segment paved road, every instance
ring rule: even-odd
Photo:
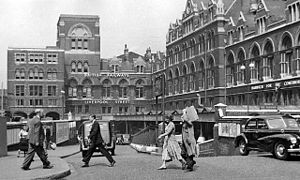
[[[300,157],[297,157],[290,161],[282,161],[274,159],[270,154],[253,154],[246,157],[238,156],[230,156],[196,158],[197,163],[193,172],[189,172],[181,170],[179,162],[169,162],[167,170],[160,171],[156,169],[161,165],[161,160],[160,156],[155,156],[136,152],[128,146],[117,146],[115,159],[117,162],[114,168],[107,167],[108,162],[104,156],[96,156],[92,158],[89,168],[81,168],[82,162],[80,153],[65,159],[71,165],[71,175],[65,179],[78,180],[86,179],[91,180],[96,179],[111,180],[116,180],[120,179],[125,180],[150,180],[154,179],[158,180],[191,179],[195,179],[228,180],[239,180],[243,179],[248,180],[263,180],[296,179],[300,179],[300,173],[299,169],[300,165]]]

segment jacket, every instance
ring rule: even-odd
[[[42,146],[45,138],[45,136],[42,124],[40,118],[38,116],[34,116],[32,119],[28,120],[27,126],[28,124],[29,129],[28,133],[29,143],[33,144],[37,146],[39,145]]]
[[[95,120],[90,131],[90,133],[88,137],[91,141],[92,144],[97,145],[102,145],[104,141],[103,140],[102,136],[101,135],[99,123]]]

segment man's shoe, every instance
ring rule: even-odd
[[[54,167],[53,165],[46,165],[48,166],[43,166],[43,169],[50,169]]]
[[[107,166],[112,167],[114,166],[116,162],[114,161],[110,163],[111,164]]]
[[[22,167],[20,168],[26,171],[31,169],[28,167]]]
[[[85,164],[80,167],[84,167],[82,168],[86,167],[89,167],[89,164],[85,163]]]

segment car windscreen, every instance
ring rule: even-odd
[[[275,118],[273,119],[268,119],[266,120],[268,124],[270,129],[286,128],[286,124],[283,119],[279,118]]]

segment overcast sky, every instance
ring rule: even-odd
[[[186,0],[0,0],[0,21],[1,25],[0,32],[0,63],[0,81],[4,83],[4,87],[6,87],[7,79],[7,51],[8,47],[44,48],[48,46],[56,45],[56,26],[60,14],[75,14],[98,15],[100,18],[101,54],[101,58],[109,58],[123,53],[124,45],[127,44],[130,51],[133,51],[143,55],[148,47],[151,47],[152,51],[165,51],[166,34],[170,23],[174,23],[176,19],[181,17],[185,7]]]

